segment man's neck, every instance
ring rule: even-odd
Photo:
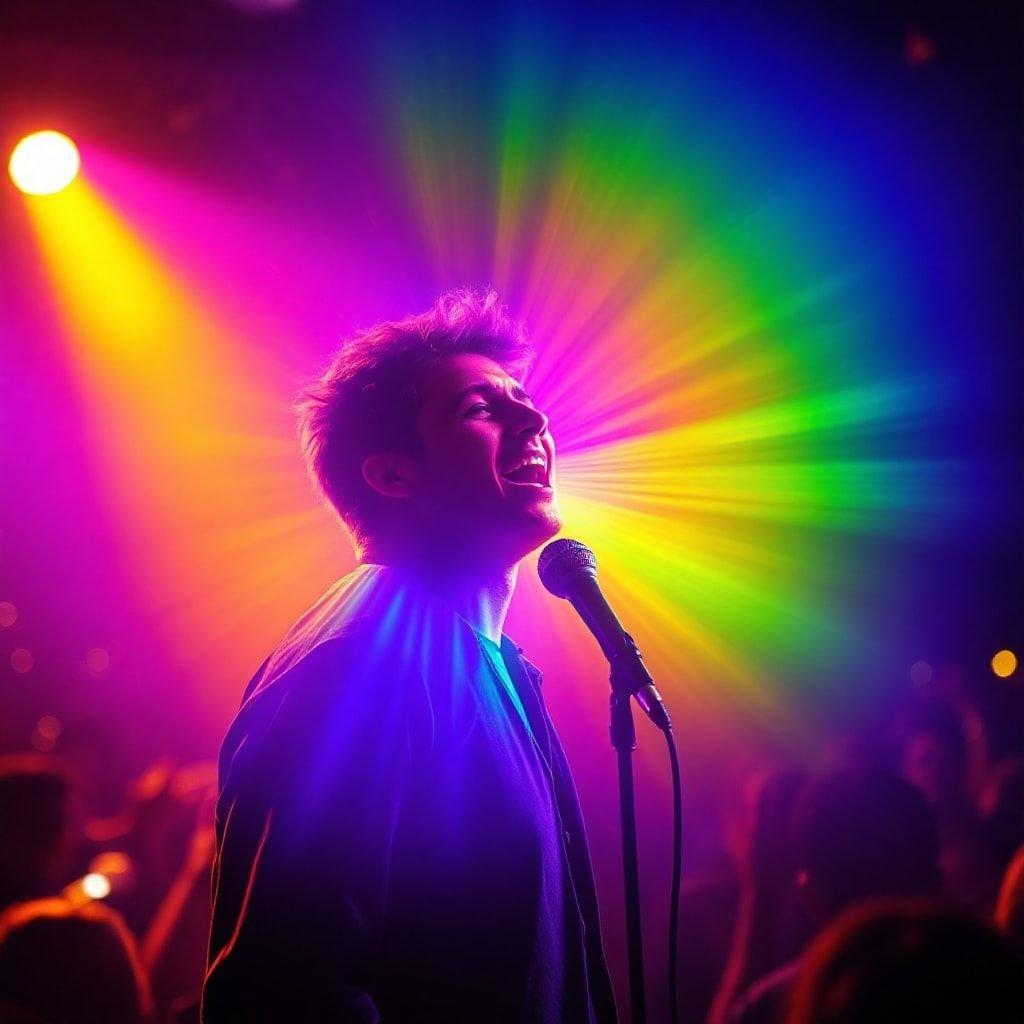
[[[481,634],[496,644],[500,644],[505,620],[517,579],[518,566],[514,565],[501,571],[458,587],[450,594],[444,594],[447,601]]]
[[[435,595],[446,602],[478,632],[496,644],[500,644],[504,623],[518,577],[518,565],[455,569],[448,565],[443,567],[379,548],[364,552],[362,562],[394,566],[411,571]]]

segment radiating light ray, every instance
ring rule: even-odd
[[[804,599],[790,564],[783,563],[790,577],[785,589],[770,584],[779,577],[759,563],[759,550],[732,537],[712,536],[703,544],[700,531],[689,527],[683,539],[665,524],[665,517],[578,501],[571,502],[567,527],[578,522],[606,556],[611,574],[631,581],[630,594],[644,594],[648,608],[674,624],[668,635],[674,639],[684,638],[687,647],[696,646],[704,659],[714,654],[709,638],[717,633],[751,641],[768,636],[778,648],[795,643],[822,644],[824,634],[842,627],[832,622],[828,611]],[[732,650],[727,658],[716,659],[718,673],[727,668],[731,683],[751,692],[756,688],[757,669]],[[706,681],[715,689],[723,681],[717,673]]]
[[[917,312],[907,267],[908,242],[826,146],[790,152],[793,131],[765,105],[762,118],[731,106],[733,83],[691,60],[672,66],[653,53],[556,68],[557,44],[527,30],[510,44],[492,86],[497,117],[488,122],[486,99],[449,108],[437,93],[426,117],[416,57],[397,81],[408,162],[426,247],[452,283],[474,266],[451,239],[474,231],[492,244],[492,279],[528,321],[541,353],[530,390],[549,414],[560,451],[559,478],[568,535],[579,535],[597,550],[610,586],[648,634],[650,657],[676,678],[686,664],[687,682],[670,696],[680,707],[748,712],[781,728],[793,724],[792,697],[814,664],[842,665],[848,672],[875,647],[864,634],[865,617],[850,612],[885,583],[880,540],[940,534],[967,506],[957,491],[965,479],[937,441],[955,393],[944,365],[915,359]],[[472,126],[497,123],[499,138],[471,147]],[[458,153],[463,176],[468,145],[479,182],[451,173],[451,153]],[[538,614],[544,596],[521,586],[521,602]],[[489,223],[478,220],[481,196],[493,203]]]
[[[325,519],[308,503],[304,474],[289,436],[288,390],[271,398],[265,361],[249,348],[250,337],[193,297],[187,286],[168,272],[86,181],[80,180],[64,193],[28,205],[51,276],[87,400],[92,448],[140,600],[160,624],[169,658],[191,677],[199,679],[213,666],[241,678],[251,665],[246,639],[254,629],[272,634],[282,629],[281,609],[266,596],[293,585],[296,605],[307,597],[325,546],[315,527]],[[275,580],[283,557],[294,570],[289,582]],[[287,385],[288,376],[279,374],[278,386]]]

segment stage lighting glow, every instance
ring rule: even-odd
[[[37,728],[31,733],[30,742],[34,749],[44,753],[51,751],[55,745],[55,740],[42,735]]]
[[[80,165],[80,158],[78,150],[73,141],[65,135],[55,131],[47,130],[34,133],[21,140],[13,150],[9,164],[9,173],[14,183],[22,192],[32,195],[49,195],[62,191],[76,178]]]
[[[9,661],[11,668],[16,672],[23,674],[28,673],[34,666],[34,658],[30,651],[24,648],[17,648],[11,653]]]
[[[89,650],[85,657],[86,666],[89,672],[94,675],[100,675],[104,673],[109,669],[111,660],[109,654],[105,649],[97,647]]]
[[[84,894],[94,900],[103,899],[110,894],[111,888],[110,882],[104,875],[97,873],[91,873],[84,876],[81,884]]]
[[[464,90],[459,63],[441,89],[433,62],[398,47],[387,100],[401,115],[380,157],[398,172],[385,197],[403,212],[379,237],[381,257],[397,246],[410,254],[410,290],[376,274],[377,250],[350,259],[366,275],[340,293],[309,267],[332,265],[333,256],[230,197],[90,146],[88,177],[51,202],[26,202],[73,360],[93,457],[126,556],[123,571],[142,596],[159,594],[161,655],[222,718],[229,700],[206,680],[241,678],[312,589],[345,572],[334,525],[312,504],[289,426],[283,429],[281,383],[323,361],[308,338],[421,308],[424,296],[458,282],[492,282],[541,349],[529,388],[554,423],[566,534],[582,536],[598,555],[610,598],[622,602],[653,671],[708,749],[737,726],[791,733],[807,699],[835,713],[872,695],[849,685],[884,655],[874,611],[892,591],[889,561],[906,536],[937,538],[974,523],[971,467],[954,457],[948,409],[959,402],[956,345],[939,362],[919,356],[933,351],[924,267],[933,250],[887,211],[902,189],[880,164],[867,177],[849,157],[862,143],[889,149],[888,137],[859,138],[860,114],[768,91],[751,107],[753,73],[648,53],[574,68],[570,90],[528,24],[489,90]],[[525,572],[508,629],[552,675],[553,694],[596,672],[574,623]],[[269,557],[291,590],[268,602],[260,582]],[[911,601],[918,583],[910,573],[891,603]],[[595,692],[587,706],[604,721],[603,699]],[[273,276],[264,269],[268,250],[282,258]],[[911,659],[888,667],[906,679]]]
[[[924,686],[931,682],[933,675],[933,670],[931,665],[927,662],[922,660],[914,663],[911,667],[910,672],[910,677],[913,683],[919,686]]]
[[[37,722],[36,729],[41,735],[51,740],[56,740],[59,736],[62,730],[61,722],[55,716],[43,716]]]
[[[18,617],[18,612],[16,607],[12,602],[0,602],[0,627],[8,628],[14,625]]]
[[[113,884],[119,878],[128,874],[132,869],[132,862],[122,851],[105,851],[93,859],[90,865],[90,873],[100,874]]]
[[[1002,678],[1007,678],[1013,674],[1017,667],[1017,658],[1014,652],[1007,649],[998,652],[992,657],[991,662],[992,671],[998,676]]]

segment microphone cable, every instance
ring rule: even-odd
[[[682,848],[682,801],[680,764],[673,730],[669,728],[662,730],[666,740],[671,765],[673,800],[673,857],[670,905],[668,952],[669,1007],[671,1024],[679,1024],[678,979],[678,938]]]

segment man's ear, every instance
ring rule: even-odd
[[[390,498],[407,498],[411,495],[414,472],[412,461],[408,456],[394,453],[372,454],[364,458],[361,469],[364,480],[376,492]]]

